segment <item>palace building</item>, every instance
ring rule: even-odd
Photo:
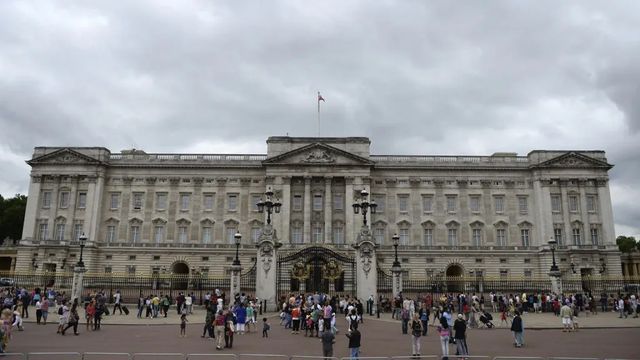
[[[553,237],[558,243],[555,255],[561,272],[582,276],[621,275],[620,254],[616,245],[608,172],[611,168],[603,151],[556,150],[535,150],[522,157],[514,153],[496,153],[490,156],[370,155],[370,139],[363,137],[276,137],[268,137],[266,154],[162,154],[133,149],[116,153],[102,147],[36,147],[29,164],[32,168],[23,236],[10,265],[17,271],[71,272],[79,256],[78,238],[84,233],[88,239],[83,261],[90,273],[152,274],[171,273],[217,276],[228,273],[236,251],[234,235],[241,232],[240,259],[245,268],[256,262],[256,246],[268,218],[256,205],[270,189],[282,204],[280,213],[271,214],[273,229],[281,246],[277,251],[290,256],[306,248],[327,250],[326,256],[340,256],[347,268],[364,221],[362,214],[355,214],[353,206],[365,189],[377,206],[375,213],[367,214],[367,226],[376,249],[376,267],[388,272],[394,260],[393,234],[399,235],[397,254],[405,278],[421,278],[435,276],[539,277],[548,274],[552,261],[548,240]],[[278,260],[276,271],[285,265]]]

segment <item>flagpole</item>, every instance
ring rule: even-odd
[[[318,129],[318,137],[320,137],[320,92],[318,91],[317,105],[318,107],[317,115]]]

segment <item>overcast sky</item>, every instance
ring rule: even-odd
[[[2,0],[0,6],[0,192],[4,197],[28,191],[29,168],[25,163],[35,146],[104,146],[114,152],[133,147],[152,152],[266,153],[265,139],[270,135],[317,136],[316,91],[323,94],[321,135],[325,136],[369,136],[375,154],[490,154],[501,150],[525,154],[534,149],[605,149],[609,162],[616,165],[610,174],[617,234],[640,236],[640,191],[637,186],[640,168],[640,1],[354,1],[40,1]]]

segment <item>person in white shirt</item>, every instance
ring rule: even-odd
[[[190,294],[187,294],[185,298],[186,311],[188,314],[192,314],[193,298],[194,297]]]
[[[121,306],[121,295],[120,290],[116,290],[116,292],[114,295],[114,307],[112,312],[114,316],[117,308],[118,309],[120,313],[121,316],[123,312]]]

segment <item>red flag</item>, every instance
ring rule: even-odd
[[[325,101],[325,100],[321,95],[319,91],[318,94],[318,102],[321,101]]]

